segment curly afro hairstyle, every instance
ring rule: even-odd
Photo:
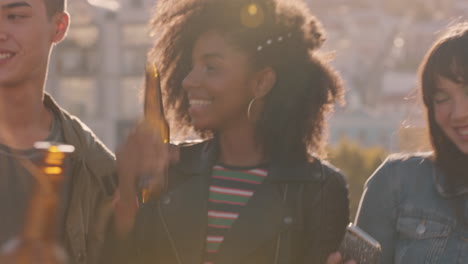
[[[276,72],[276,83],[264,100],[265,104],[259,120],[256,125],[256,135],[269,159],[279,162],[293,162],[302,161],[309,158],[309,154],[322,155],[325,124],[325,116],[332,108],[335,102],[343,102],[343,93],[342,82],[338,75],[317,52],[325,40],[322,26],[302,1],[286,0],[160,0],[156,6],[151,23],[152,34],[156,37],[155,45],[151,50],[149,56],[158,66],[162,77],[162,85],[166,110],[171,113],[171,127],[180,131],[191,128],[191,121],[188,112],[188,100],[182,86],[183,79],[190,72],[192,50],[195,42],[202,33],[212,30],[224,36],[229,43],[245,52],[248,56],[253,69],[260,69],[271,66]],[[216,131],[197,131],[200,136],[216,135]]]

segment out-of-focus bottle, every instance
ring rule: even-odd
[[[147,62],[145,68],[145,77],[144,122],[147,124],[153,129],[161,134],[161,141],[165,144],[169,144],[170,136],[169,125],[165,117],[163,103],[160,80],[160,76],[154,64]],[[168,182],[168,168],[162,168],[158,175],[144,175],[141,180],[140,184],[141,192],[141,201],[145,203],[157,197],[166,186]],[[164,182],[154,182],[161,179]]]
[[[31,196],[26,214],[22,231],[19,236],[9,241],[2,247],[0,255],[0,263],[5,264],[60,264],[67,263],[67,257],[65,252],[58,241],[58,214],[60,202],[60,193],[64,177],[64,171],[65,167],[64,163],[66,156],[74,151],[74,147],[70,145],[58,144],[47,142],[38,142],[33,146],[44,154],[40,165],[36,167],[30,163],[27,167],[36,179],[36,183]]]

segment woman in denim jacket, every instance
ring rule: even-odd
[[[427,115],[431,141],[433,146],[433,153],[409,156],[392,156],[387,159],[367,182],[357,218],[357,224],[381,243],[383,251],[380,263],[468,263],[468,23],[456,25],[434,44],[426,56],[420,68],[421,89]]]

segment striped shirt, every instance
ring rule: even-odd
[[[254,194],[257,188],[263,181],[267,175],[267,170],[262,166],[252,167],[246,168],[234,167],[223,165],[217,165],[213,167],[209,192],[208,213],[208,224],[206,242],[205,259],[204,264],[214,264],[214,260],[219,249],[227,233],[237,219],[242,208],[247,204],[249,200]]]

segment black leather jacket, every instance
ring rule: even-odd
[[[318,160],[292,167],[270,165],[268,176],[243,210],[221,246],[216,264],[229,264],[324,263],[327,256],[338,248],[348,222],[349,213],[348,206],[348,193],[344,177],[336,170]],[[156,203],[143,205],[140,210],[132,237],[128,241],[108,244],[105,263],[170,264],[201,264],[205,245],[207,221],[207,207],[211,170],[217,158],[217,144],[212,140],[193,145],[181,147],[181,161],[170,170],[170,181],[168,190]]]

